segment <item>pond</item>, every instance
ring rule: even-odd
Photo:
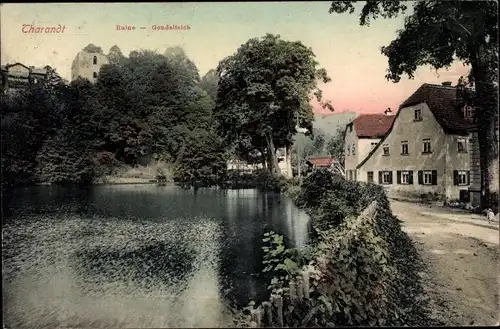
[[[3,237],[3,283],[4,323],[11,328],[97,327],[221,327],[231,326],[230,306],[245,306],[250,299],[261,300],[267,298],[266,287],[269,280],[260,274],[262,267],[262,239],[265,231],[272,230],[284,235],[286,245],[300,247],[307,242],[310,226],[308,216],[283,195],[253,190],[225,190],[211,189],[187,190],[172,186],[138,185],[111,185],[86,188],[45,186],[26,188],[17,191],[4,200]]]

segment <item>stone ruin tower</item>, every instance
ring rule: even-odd
[[[90,44],[77,54],[72,63],[71,74],[71,80],[73,81],[80,77],[88,79],[91,83],[96,83],[100,68],[104,65],[109,63],[108,57],[104,54],[101,47],[96,46],[92,44]]]

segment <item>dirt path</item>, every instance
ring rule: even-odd
[[[421,273],[425,287],[433,306],[433,316],[443,321],[448,325],[494,325],[500,321],[499,294],[499,222],[489,223],[480,216],[448,211],[438,206],[432,206],[396,201],[391,201],[392,212],[402,221],[403,227],[415,243],[418,250],[428,269],[426,273]]]

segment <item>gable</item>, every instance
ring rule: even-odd
[[[30,73],[30,68],[20,63],[18,63],[11,65],[7,66],[8,74],[9,76],[20,77],[28,77]]]
[[[402,108],[396,113],[393,123],[388,132],[359,164],[356,169],[359,169],[377,153],[382,151],[382,146],[392,139],[395,132],[397,134],[406,133],[402,136],[402,140],[406,139],[410,141],[416,138],[420,138],[423,136],[431,136],[433,137],[440,134],[446,133],[440,124],[432,110],[425,104],[415,104],[415,105]],[[421,122],[414,122],[412,118],[414,117],[414,110],[420,109],[425,121]],[[404,125],[408,125],[405,128]]]
[[[454,87],[429,84],[424,84],[419,88],[407,99],[401,104],[400,109],[411,106],[423,103],[426,103],[445,132],[449,134],[466,134],[466,131],[471,128],[472,122],[464,118],[462,109],[457,106],[457,89]]]

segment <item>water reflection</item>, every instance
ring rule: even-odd
[[[42,187],[18,191],[9,204],[11,214],[3,224],[4,232],[4,311],[6,323],[16,327],[92,326],[173,327],[230,326],[227,304],[246,305],[250,299],[266,299],[267,278],[260,276],[262,253],[262,237],[265,230],[273,230],[284,235],[288,244],[301,246],[307,241],[308,217],[295,208],[289,200],[273,193],[263,193],[253,190],[231,190],[201,189],[196,192],[172,187],[161,187],[150,185],[98,186],[90,189]]]

